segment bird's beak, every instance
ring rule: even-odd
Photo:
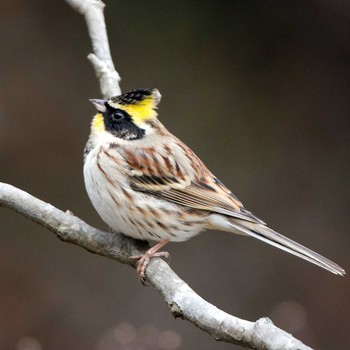
[[[105,104],[107,100],[99,99],[89,99],[89,100],[95,107],[97,111],[102,113],[106,112],[106,108]]]

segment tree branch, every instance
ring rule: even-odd
[[[218,340],[236,344],[255,349],[311,350],[306,346],[286,332],[278,328],[267,318],[263,318],[253,323],[230,315],[210,304],[193,291],[190,287],[174,273],[166,262],[157,258],[153,258],[148,266],[146,273],[147,280],[164,298],[174,317],[180,317],[189,321],[202,330],[208,333]],[[92,227],[71,213],[62,211],[9,184],[0,183],[0,206],[8,207],[50,230],[61,240],[83,247],[89,251],[118,261],[124,264],[134,266],[134,262],[128,258],[132,255],[142,254],[147,248],[147,244],[127,237],[121,234],[105,232]]]
[[[173,272],[165,261],[156,258],[151,260],[146,272],[147,281],[163,296],[174,317],[180,317],[189,321],[218,340],[236,344],[255,349],[266,349],[305,350],[309,348],[284,331],[274,326],[268,318],[263,318],[255,322],[245,321],[226,313],[206,301],[198,295],[183,281]],[[75,244],[92,252],[134,267],[135,262],[129,256],[142,254],[148,247],[146,243],[129,238],[121,234],[104,232],[92,227],[69,212],[64,212],[38,199],[23,191],[8,184],[0,183],[0,206],[8,207],[47,228],[63,241]],[[87,57],[92,63],[100,83],[101,91],[104,97],[121,94],[119,85],[120,77],[115,69],[110,53],[103,12],[104,4],[99,0],[64,0],[85,17],[94,52]]]
[[[120,95],[121,91],[119,84],[121,79],[118,73],[115,69],[111,56],[103,11],[105,6],[103,2],[99,0],[64,0],[69,4],[78,12],[84,16],[86,21],[90,38],[92,43],[93,53],[89,54],[88,58],[94,67],[97,78],[99,79],[102,95],[106,98],[113,96]]]

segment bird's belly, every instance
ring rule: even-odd
[[[96,165],[90,164],[88,167],[85,163],[84,170],[85,186],[90,199],[94,207],[104,221],[115,231],[124,233],[126,235],[138,239],[160,241],[166,239],[173,241],[184,241],[199,233],[205,229],[207,222],[207,215],[187,210],[175,204],[162,199],[159,199],[151,195],[135,191],[128,187],[123,180],[119,181],[113,181],[113,186],[107,181],[102,172],[98,170]]]

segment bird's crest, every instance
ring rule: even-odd
[[[121,95],[112,98],[107,102],[114,108],[118,108],[124,110],[131,116],[133,120],[136,124],[140,124],[157,116],[157,112],[155,110],[159,102],[160,102],[161,96],[157,89],[136,89],[138,90],[133,90]]]

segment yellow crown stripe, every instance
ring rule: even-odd
[[[144,122],[157,116],[157,112],[154,110],[155,106],[154,100],[151,96],[151,98],[148,98],[141,101],[136,104],[131,104],[127,105],[117,104],[116,108],[119,108],[126,111],[132,118],[133,122],[137,125],[137,124],[141,124]]]

